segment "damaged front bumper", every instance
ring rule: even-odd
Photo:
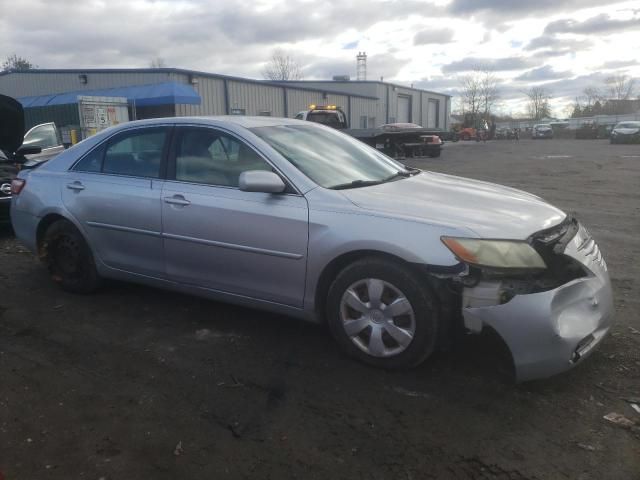
[[[606,335],[611,325],[613,313],[612,289],[606,264],[596,243],[582,226],[565,248],[563,254],[574,259],[584,266],[587,276],[574,279],[554,289],[535,293],[516,295],[505,303],[500,303],[499,284],[495,282],[483,282],[472,288],[465,288],[466,299],[463,303],[463,313],[465,325],[471,332],[479,333],[485,325],[493,328],[504,340],[511,352],[517,381],[523,381],[548,377],[572,368],[588,356]],[[494,289],[496,301],[492,305],[490,293]]]

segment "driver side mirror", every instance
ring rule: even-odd
[[[42,149],[40,146],[34,145],[23,145],[15,152],[17,157],[18,156],[22,156],[27,155],[37,154],[41,153]]]
[[[276,174],[272,172],[261,170],[250,170],[241,173],[239,177],[239,188],[241,191],[252,192],[275,193],[281,193],[285,190],[286,186],[282,179]]]

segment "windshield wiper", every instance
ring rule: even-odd
[[[360,180],[355,180],[347,183],[335,185],[328,188],[336,190],[364,187],[381,184],[385,180],[364,180],[358,179]]]
[[[355,180],[350,182],[329,187],[331,189],[337,190],[363,187],[382,184],[400,178],[406,178],[416,174],[421,171],[414,169],[409,170],[409,167],[407,167],[407,171],[399,171],[383,179],[379,180]]]

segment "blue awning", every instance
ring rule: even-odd
[[[198,105],[202,102],[199,94],[189,85],[171,82],[163,83],[93,90],[86,90],[46,95],[23,97],[17,99],[24,108],[71,104],[77,103],[80,96],[125,97],[129,102],[137,107],[153,106],[173,104],[185,104]]]

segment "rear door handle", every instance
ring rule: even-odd
[[[175,195],[171,197],[164,197],[164,202],[168,204],[184,206],[187,206],[191,204],[191,202],[185,199],[183,196],[179,195]]]
[[[72,190],[79,191],[83,190],[86,188],[85,187],[81,182],[77,181],[67,184],[67,188]]]

